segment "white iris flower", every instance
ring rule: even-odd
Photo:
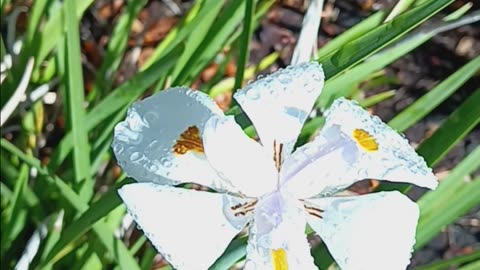
[[[316,269],[305,234],[306,223],[321,237],[341,269],[368,269],[389,270],[404,269],[409,264],[419,212],[417,205],[399,192],[384,192],[352,197],[339,197],[338,192],[363,179],[374,179],[409,183],[433,189],[437,186],[437,180],[425,163],[404,138],[376,117],[372,117],[356,103],[342,98],[335,101],[325,114],[326,120],[322,131],[310,142],[292,152],[297,137],[323,87],[324,77],[321,66],[316,63],[306,63],[286,68],[252,83],[236,93],[234,97],[253,123],[262,144],[249,138],[231,116],[226,116],[206,94],[185,88],[174,88],[166,90],[135,104],[129,109],[126,120],[116,125],[113,147],[118,162],[128,175],[140,182],[123,186],[119,192],[130,213],[160,253],[177,269],[207,270],[223,252],[232,239],[248,225],[249,236],[245,269],[305,270]],[[191,190],[174,186],[182,183],[195,183],[215,189],[217,193]]]

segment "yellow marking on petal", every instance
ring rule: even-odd
[[[288,266],[286,252],[284,249],[276,249],[271,252],[272,253],[272,257],[273,269],[276,270],[288,270]]]
[[[199,129],[195,126],[189,126],[188,129],[183,132],[177,140],[174,146],[173,147],[173,152],[178,155],[182,155],[187,153],[189,151],[193,151],[199,153],[204,153],[204,150],[202,140],[199,133]]]
[[[354,138],[361,147],[365,150],[369,152],[373,152],[378,150],[378,144],[373,136],[372,136],[366,131],[362,129],[355,129],[353,132],[353,136]]]

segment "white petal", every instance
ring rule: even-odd
[[[438,184],[437,178],[433,175],[432,171],[426,164],[423,158],[419,156],[411,146],[407,140],[386,124],[381,121],[378,117],[370,115],[367,111],[362,108],[355,102],[340,98],[335,101],[326,113],[326,128],[335,125],[340,126],[343,134],[353,139],[353,135],[354,130],[359,129],[366,131],[375,141],[378,146],[378,150],[374,151],[367,151],[358,144],[359,152],[358,161],[355,174],[357,180],[371,178],[396,182],[404,182],[414,184],[418,186],[435,189]]]
[[[224,203],[231,200],[226,198],[231,196],[159,185],[151,183],[136,183],[123,186],[118,192],[126,205],[129,212],[156,248],[175,269],[188,270],[208,269],[223,252],[229,243],[244,226],[247,220],[243,219],[243,224],[237,222],[231,223],[224,213],[225,209],[230,209],[230,205]]]
[[[128,110],[126,119],[115,127],[115,132],[112,146],[119,164],[128,175],[141,182],[152,182],[162,184],[176,184],[184,182],[194,182],[220,190],[226,189],[222,184],[218,182],[219,178],[209,164],[200,148],[202,144],[200,136],[193,142],[198,148],[185,148],[186,152],[182,154],[175,153],[174,148],[183,145],[187,146],[191,141],[181,139],[181,134],[187,134],[189,129],[197,131],[200,135],[207,120],[213,115],[223,116],[223,112],[218,107],[206,94],[186,88],[173,88],[162,91],[135,104]]]
[[[300,269],[304,270],[317,269],[310,254],[310,248],[304,232],[306,223],[305,218],[301,204],[286,200],[278,193],[274,193],[264,198],[260,199],[255,209],[253,224],[251,225],[247,249],[247,254],[245,270],[270,269]]]
[[[418,206],[401,193],[395,191],[377,193],[355,197],[341,198],[326,198],[305,200],[307,205],[324,211],[319,218],[313,215],[308,215],[307,221],[314,231],[318,233],[327,246],[330,252],[342,270],[404,270],[410,262],[411,253],[415,240],[415,234],[419,213]]]
[[[233,97],[237,100],[252,122],[260,138],[263,145],[270,150],[273,150],[273,142],[276,141],[276,144],[283,144],[283,153],[284,159],[290,154],[303,125],[311,111],[314,103],[323,88],[324,76],[321,66],[315,62],[310,63],[304,63],[294,66],[289,66],[270,75],[254,82],[248,85],[243,89],[237,92]]]
[[[329,196],[347,187],[353,183],[355,178],[351,176],[351,170],[356,167],[358,156],[358,150],[354,142],[342,134],[338,126],[332,126],[321,130],[321,131],[313,141],[297,149],[285,162],[282,168],[280,180],[283,190],[298,198],[309,198],[320,194],[323,196]]]
[[[332,106],[326,113],[326,121],[323,128],[313,141],[297,149],[284,163],[281,174],[281,181],[284,190],[294,194],[299,198],[307,198],[317,195],[328,196],[346,188],[357,181],[370,178],[389,181],[411,183],[416,185],[433,189],[437,186],[437,180],[432,171],[410,145],[408,141],[384,123],[377,117],[372,116],[354,102],[341,98],[334,102]],[[368,150],[354,136],[354,130],[362,132],[377,148]]]
[[[236,122],[233,117],[212,117],[205,126],[205,130],[203,134],[205,152],[208,160],[212,166],[224,180],[229,182],[236,189],[247,196],[256,197],[260,196],[273,190],[277,187],[277,173],[273,159],[262,146],[252,139],[247,136]]]

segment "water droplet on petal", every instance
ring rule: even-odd
[[[278,74],[278,78],[277,76],[279,82],[285,84],[287,84],[291,82],[291,78],[288,74],[284,73],[282,73]]]
[[[150,172],[155,172],[159,169],[157,165],[155,164],[151,164],[148,169]]]
[[[113,146],[114,153],[115,152],[117,154],[121,154],[123,152],[124,148],[123,144],[117,143]]]
[[[249,89],[246,93],[247,98],[248,98],[252,100],[256,100],[260,98],[260,96],[259,92],[255,89]]]
[[[139,152],[133,152],[130,156],[130,160],[133,161],[139,160],[142,156],[143,155]]]

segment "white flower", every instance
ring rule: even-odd
[[[310,142],[291,153],[303,125],[323,87],[324,76],[320,65],[316,63],[305,63],[284,69],[248,85],[234,96],[256,128],[261,144],[247,137],[231,116],[225,116],[212,100],[203,93],[183,88],[168,89],[133,105],[128,112],[127,119],[116,126],[113,147],[119,163],[128,175],[141,182],[124,186],[118,191],[132,216],[161,254],[177,269],[207,270],[223,252],[231,240],[248,224],[249,236],[245,269],[305,270],[316,269],[304,231],[307,223],[322,238],[341,269],[369,269],[388,270],[405,269],[409,263],[419,213],[417,205],[399,192],[383,192],[353,197],[335,197],[337,193],[359,180],[371,178],[396,182],[405,182],[428,188],[436,188],[437,181],[432,172],[403,137],[352,101],[338,99],[326,113],[326,120],[322,131]],[[191,182],[210,187],[218,193],[189,190],[173,185]]]

